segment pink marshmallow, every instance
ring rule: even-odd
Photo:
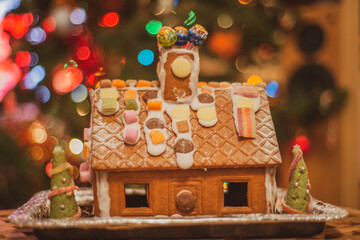
[[[133,110],[126,110],[123,112],[123,116],[126,123],[129,124],[133,123],[138,121],[138,118],[136,112]]]
[[[82,163],[79,168],[80,174],[80,181],[84,183],[86,182],[90,182],[91,180],[91,174],[92,176],[90,169],[89,170],[89,165],[88,161],[86,161]]]
[[[89,128],[84,128],[83,133],[83,138],[85,142],[89,140]]]
[[[91,172],[89,171],[82,171],[84,172],[80,172],[80,181],[84,183],[86,182],[90,182],[92,177]]]
[[[80,173],[82,171],[87,171],[89,169],[89,165],[88,161],[84,161],[86,162],[81,163],[79,169]]]
[[[136,143],[137,141],[138,136],[138,132],[139,132],[137,128],[133,128],[129,127],[129,129],[128,127],[125,133],[125,142],[132,144]]]

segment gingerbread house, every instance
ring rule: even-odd
[[[199,62],[198,49],[194,49],[161,49],[160,60],[158,67],[159,81],[129,80],[125,82],[120,80],[103,80],[99,88],[90,91],[91,105],[91,124],[85,135],[87,157],[92,175],[92,184],[94,191],[94,210],[96,215],[101,217],[114,216],[198,215],[216,215],[246,213],[273,213],[276,197],[276,186],[275,177],[276,167],[282,163],[265,89],[263,85],[232,84],[224,82],[220,83],[208,83],[198,82]]]

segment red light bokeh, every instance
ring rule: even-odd
[[[119,15],[115,12],[110,12],[106,14],[105,14],[102,19],[102,24],[107,27],[113,27],[117,25],[119,21]]]

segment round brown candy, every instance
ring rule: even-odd
[[[109,79],[104,79],[100,81],[100,87],[103,88],[111,88],[112,86],[112,81]]]
[[[143,99],[146,103],[148,100],[155,99],[157,98],[158,91],[156,90],[149,90],[145,92],[143,96]]]
[[[165,128],[165,124],[164,123],[161,119],[157,118],[152,118],[150,119],[146,122],[146,124],[147,128],[152,129],[161,129]]]
[[[137,83],[137,80],[132,79],[128,79],[127,81],[126,79],[126,86],[129,87],[136,87]]]
[[[205,93],[200,94],[198,95],[198,99],[200,103],[210,103],[214,102],[214,97],[212,95]]]
[[[188,213],[192,212],[195,208],[196,204],[196,200],[192,193],[188,190],[183,190],[179,192],[176,197],[176,206],[178,210],[179,211],[183,213]]]
[[[208,86],[215,88],[219,88],[220,84],[219,82],[212,81],[208,83]]]
[[[194,146],[191,140],[183,138],[180,138],[176,143],[174,147],[174,151],[177,153],[188,153],[194,150]]]

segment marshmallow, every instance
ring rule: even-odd
[[[136,112],[133,110],[126,110],[123,112],[123,116],[126,123],[129,124],[133,123],[138,121],[138,118]]]
[[[139,130],[136,128],[135,128],[130,127],[126,129],[125,134],[124,141],[127,143],[131,144],[135,144],[137,142],[138,138]]]

